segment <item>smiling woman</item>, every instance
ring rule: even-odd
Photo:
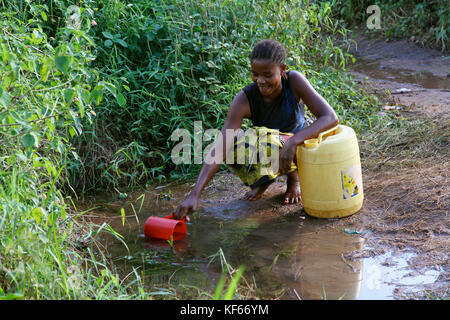
[[[250,57],[252,78],[253,82],[241,90],[236,96],[230,106],[226,120],[218,139],[215,147],[211,148],[210,156],[214,157],[217,152],[222,152],[222,159],[225,160],[228,151],[226,142],[238,138],[233,148],[239,159],[239,148],[243,147],[246,161],[229,164],[244,184],[251,187],[250,191],[243,198],[252,201],[259,199],[267,188],[279,175],[287,174],[287,187],[284,204],[300,202],[300,194],[298,172],[293,162],[298,144],[302,144],[304,140],[317,136],[320,132],[337,125],[338,119],[334,111],[325,100],[315,90],[303,75],[295,71],[286,72],[286,52],[283,45],[279,42],[274,40],[264,40],[256,44]],[[180,218],[190,214],[196,210],[201,192],[220,167],[221,163],[205,163],[202,167],[197,182],[188,198],[178,206],[175,212],[175,216]],[[237,133],[241,126],[244,118],[250,119],[256,130],[255,136],[244,135],[237,137],[232,133]],[[306,125],[303,100],[317,119],[310,127]],[[266,155],[279,160],[279,165],[265,163],[261,164],[262,147],[266,151]],[[256,159],[256,163],[252,163],[250,159]]]

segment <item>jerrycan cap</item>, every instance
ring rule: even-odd
[[[318,146],[324,139],[328,137],[336,134],[339,126],[338,125],[328,130],[319,133],[318,138],[314,138],[305,140],[304,143],[305,147],[308,148],[314,148]]]
[[[308,139],[304,141],[304,144],[306,148],[314,148],[318,146],[319,142],[317,138],[312,138],[314,139]]]
[[[187,232],[186,217],[184,217],[180,220],[174,218],[173,214],[163,217],[158,217],[152,216],[148,218],[145,224],[144,229],[144,233],[146,237],[167,240],[171,240],[172,236],[174,241],[179,240],[185,237]]]

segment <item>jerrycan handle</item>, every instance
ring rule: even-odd
[[[323,139],[329,136],[334,135],[336,130],[339,127],[337,126],[334,127],[328,130],[324,131],[320,133],[319,134],[318,139],[319,141],[317,142],[321,143]]]
[[[319,133],[318,138],[308,139],[304,141],[304,143],[305,147],[310,148],[314,148],[318,146],[325,138],[329,136],[334,135],[338,127],[338,125],[334,127],[325,131]]]

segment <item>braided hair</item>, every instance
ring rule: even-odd
[[[254,48],[250,56],[250,61],[257,59],[267,59],[282,66],[286,64],[286,51],[283,45],[279,42],[275,40],[263,40],[258,42]]]
[[[250,56],[250,61],[258,59],[266,59],[270,61],[279,65],[280,67],[286,65],[286,51],[282,43],[275,40],[271,40],[267,39],[268,40],[263,40],[258,42],[255,46]],[[282,75],[283,78],[288,79],[284,72]]]

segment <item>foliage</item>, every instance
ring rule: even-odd
[[[424,44],[438,48],[443,51],[449,50],[448,46],[450,30],[450,10],[448,5],[448,1],[442,0],[427,1],[419,0],[401,0],[375,1],[369,0],[359,1],[353,0],[349,1],[339,0],[334,0],[333,11],[335,17],[342,19],[345,24],[350,27],[362,27],[366,29],[366,22],[368,18],[367,9],[370,5],[378,5],[380,9],[381,28],[378,33],[381,33],[390,38],[402,38],[414,36],[422,39]],[[377,32],[374,28],[368,32]]]
[[[89,247],[82,251],[76,247],[77,232],[81,238],[89,224],[80,225],[67,204],[61,186],[66,184],[72,158],[78,157],[70,142],[74,136],[83,134],[83,124],[89,124],[95,116],[92,106],[100,104],[103,88],[98,72],[88,66],[95,57],[92,53],[93,41],[86,32],[66,26],[55,27],[53,15],[57,12],[57,3],[49,2],[53,7],[46,5],[32,5],[27,1],[0,2],[0,151],[0,243],[0,294],[2,299],[59,299],[100,298],[129,296],[128,287],[120,283],[118,276],[108,267],[104,258],[93,251],[94,247]],[[97,235],[101,230],[114,232],[104,226],[96,231],[90,231],[90,235]]]

